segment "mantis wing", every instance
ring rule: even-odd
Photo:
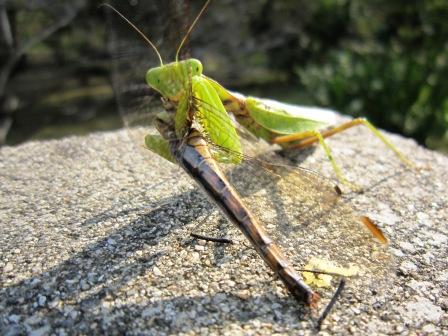
[[[290,134],[299,133],[304,131],[318,129],[326,125],[326,122],[322,121],[315,117],[314,118],[293,114],[284,109],[256,98],[248,97],[246,100],[246,106],[251,116],[259,125],[276,133],[283,134]]]
[[[206,79],[195,75],[192,79],[192,89],[195,100],[201,102],[196,106],[195,119],[200,125],[211,142],[217,146],[228,150],[234,153],[242,153],[241,144],[233,123],[226,111],[218,95],[215,90]],[[239,163],[238,156],[228,158],[219,156],[215,158],[219,161],[227,161],[235,164]]]
[[[293,134],[321,128],[329,124],[333,124],[335,120],[335,115],[333,111],[316,108],[305,107],[301,107],[285,104],[270,100],[251,97],[246,97],[238,93],[229,91],[214,80],[204,75],[202,76],[216,91],[220,99],[228,103],[235,105],[233,108],[239,109],[244,105],[246,112],[253,121],[261,127],[255,127],[249,122],[251,132],[258,136],[267,140],[272,137],[266,131],[282,135]]]

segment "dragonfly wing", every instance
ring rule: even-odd
[[[288,257],[297,270],[311,267],[310,263],[322,271],[350,275],[348,285],[357,286],[359,291],[378,285],[380,281],[388,279],[393,261],[385,246],[375,240],[373,236],[364,226],[359,217],[352,207],[335,189],[331,180],[326,179],[315,172],[290,166],[287,161],[260,141],[256,144],[243,141],[243,146],[246,153],[252,153],[255,157],[245,156],[240,165],[220,164],[230,182],[239,192],[245,204],[254,214]],[[334,289],[328,286],[333,283],[329,280],[315,279],[311,285],[326,287],[317,289],[319,293],[326,292],[329,296]]]

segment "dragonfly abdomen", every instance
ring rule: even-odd
[[[175,153],[179,163],[204,190],[214,201],[231,221],[242,231],[265,261],[283,282],[291,293],[299,300],[312,305],[316,304],[319,296],[315,293],[304,283],[277,246],[268,235],[257,220],[245,205],[237,192],[230,184],[215,162],[211,155],[206,142],[198,132],[193,131],[185,144]]]

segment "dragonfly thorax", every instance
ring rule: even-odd
[[[146,74],[146,81],[149,86],[160,93],[163,96],[171,100],[177,101],[188,89],[188,86],[191,85],[191,77],[201,75],[203,67],[200,61],[196,59],[189,59],[178,62],[175,62],[149,69]]]

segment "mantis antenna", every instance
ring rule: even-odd
[[[153,49],[154,50],[158,57],[160,62],[160,66],[163,66],[163,62],[161,56],[159,52],[155,46],[145,34],[140,30],[128,19],[120,12],[110,4],[109,4],[104,3],[99,6],[103,6],[107,7],[112,10],[118,15],[136,31]]]
[[[211,0],[207,0],[198,14],[193,22],[185,35],[182,40],[178,48],[176,53],[175,62],[178,62],[178,58],[180,51],[186,40],[190,34],[196,24],[198,20],[209,4]]]

